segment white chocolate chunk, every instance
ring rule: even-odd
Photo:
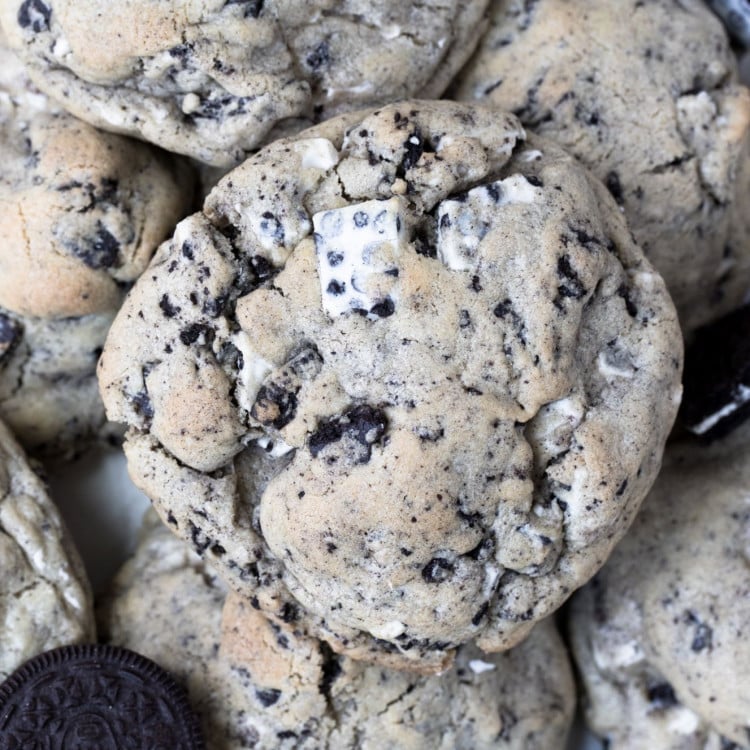
[[[481,674],[485,672],[494,670],[496,667],[496,665],[479,659],[473,659],[475,660],[470,660],[468,664],[470,669],[476,674]]]
[[[375,637],[385,639],[392,639],[397,637],[406,631],[406,626],[400,621],[395,620],[386,623],[378,628],[374,628],[371,632]]]
[[[389,316],[395,309],[398,275],[398,259],[407,242],[400,198],[395,197],[388,200],[374,200],[314,214],[313,221],[323,308],[331,318],[358,310],[372,320]]]
[[[237,381],[236,398],[241,407],[249,412],[255,400],[263,381],[275,366],[257,354],[253,351],[250,336],[244,331],[238,331],[232,338],[232,342],[242,354],[243,364]]]
[[[287,454],[294,449],[289,445],[280,438],[273,439],[268,436],[262,436],[256,440],[257,445],[273,458],[277,458]]]
[[[478,261],[478,249],[482,240],[489,230],[493,219],[492,206],[499,208],[506,205],[521,203],[533,203],[541,191],[521,175],[513,175],[507,178],[469,190],[462,199],[447,199],[440,204],[437,217],[438,228],[437,257],[451,270],[466,271],[474,269]]]
[[[306,148],[302,156],[302,165],[303,169],[312,168],[328,171],[338,164],[339,158],[338,152],[335,147],[328,139],[322,138],[305,139]]]

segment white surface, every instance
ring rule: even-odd
[[[119,449],[99,446],[91,449],[72,462],[46,466],[52,496],[57,503],[76,542],[90,577],[95,593],[105,591],[109,581],[134,549],[143,514],[149,506],[149,500],[134,486],[127,473],[125,457]],[[601,750],[601,744],[585,732],[579,720],[571,735],[567,750]]]

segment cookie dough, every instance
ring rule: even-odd
[[[166,4],[157,0],[113,0],[104,7],[96,0],[2,0],[0,19],[13,45],[23,57],[36,84],[80,118],[107,130],[134,135],[216,166],[236,165],[272,134],[296,129],[338,113],[416,95],[438,97],[472,52],[486,23],[484,16],[489,0],[428,0],[424,3],[399,0],[312,0],[302,3],[285,0],[183,0]]]
[[[5,425],[0,423],[0,587],[0,682],[25,661],[43,651],[57,646],[94,640],[93,608],[89,586],[81,563],[57,510],[50,499],[42,482],[29,466],[21,449]]]
[[[686,332],[740,305],[750,288],[750,214],[746,200],[750,190],[750,93],[737,82],[737,64],[721,24],[701,0],[649,0],[537,0],[493,0],[490,29],[452,91],[454,98],[491,102],[518,115],[524,125],[557,141],[586,164],[606,185],[624,212],[639,244],[666,281]]]
[[[183,164],[149,146],[117,135],[102,133],[64,113],[31,85],[21,66],[0,37],[0,202],[0,415],[7,420],[25,447],[36,452],[60,452],[104,427],[104,409],[96,393],[95,364],[111,321],[130,284],[145,268],[157,245],[192,207],[192,174]]]
[[[117,315],[100,363],[100,382],[109,417],[131,425],[125,448],[132,475],[173,530],[216,564],[230,586],[281,623],[292,613],[300,625],[346,655],[429,672],[445,669],[456,646],[472,639],[488,652],[509,649],[598,569],[627,527],[657,472],[663,444],[679,404],[682,351],[676,316],[661,279],[642,256],[607,190],[553,143],[526,137],[516,118],[482,106],[416,101],[387,106],[344,126],[334,121],[294,139],[276,142],[227,175],[208,197],[203,211],[181,222]]]
[[[750,616],[750,575],[748,545],[750,530],[750,421],[723,440],[708,447],[694,442],[674,443],[665,455],[665,466],[628,535],[616,549],[606,566],[573,600],[570,629],[574,650],[588,696],[587,719],[593,730],[608,739],[610,749],[649,748],[656,750],[725,749],[750,747],[750,701],[747,690],[750,656],[747,633]]]
[[[441,676],[423,677],[379,668],[334,655],[326,645],[301,633],[293,623],[270,624],[248,603],[231,594],[221,615],[224,592],[215,572],[153,518],[138,549],[115,580],[111,595],[99,610],[100,627],[107,641],[139,650],[181,678],[189,688],[192,703],[203,714],[208,750],[323,748],[361,750],[388,747],[416,750],[480,750],[485,749],[552,750],[563,746],[575,706],[575,692],[567,655],[551,621],[544,621],[524,644],[508,653],[488,657],[471,646],[460,649],[455,666]]]

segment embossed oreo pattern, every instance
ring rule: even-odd
[[[190,710],[184,690],[163,670],[151,661],[127,649],[91,645],[66,647],[46,652],[24,664],[0,688],[0,750],[15,750],[19,748],[40,747],[51,750],[112,750],[119,748],[148,748],[152,750],[202,750],[204,746],[195,717]]]

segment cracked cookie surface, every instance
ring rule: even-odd
[[[517,114],[525,125],[557,141],[586,164],[606,185],[623,210],[639,244],[666,281],[686,332],[738,306],[750,287],[750,222],[745,200],[750,188],[750,94],[737,80],[737,65],[722,25],[700,0],[671,1],[571,0],[493,0],[490,28],[450,93],[455,98],[490,102]]]
[[[78,116],[100,127],[139,136],[163,147],[218,166],[237,164],[269,137],[270,131],[296,129],[338,113],[411,96],[438,97],[471,53],[485,24],[484,14],[489,0],[428,0],[424,2],[345,0],[315,0],[302,3],[285,0],[185,0],[166,4],[151,0],[109,2],[104,10],[96,0],[2,0],[0,19],[15,48],[22,54],[36,83]]]
[[[215,572],[152,517],[134,556],[117,575],[109,597],[97,613],[101,631],[106,641],[137,649],[181,677],[189,689],[192,702],[203,716],[209,750],[336,748],[356,750],[389,747],[417,750],[474,750],[494,748],[549,750],[559,747],[570,726],[575,700],[574,686],[566,652],[550,620],[540,625],[526,643],[509,653],[488,657],[470,646],[460,650],[455,665],[442,676],[422,677],[363,664],[332,653],[324,644],[300,633],[292,623],[270,624],[248,603],[230,594],[222,614],[225,592]]]
[[[115,135],[102,133],[66,114],[32,86],[21,66],[0,37],[0,149],[4,157],[0,172],[0,412],[28,450],[56,452],[101,429],[105,421],[103,406],[97,396],[95,365],[111,320],[129,285],[145,268],[157,245],[172,231],[176,223],[191,207],[192,177],[189,171],[170,157],[145,144]]]
[[[93,608],[89,586],[82,565],[57,510],[50,499],[42,482],[29,466],[21,449],[5,425],[0,421],[0,568],[2,572],[0,589],[0,683],[24,661],[48,649],[68,644],[90,641],[94,639]]]
[[[211,193],[202,212],[182,222],[127,299],[110,333],[100,364],[100,382],[109,417],[132,426],[125,447],[132,475],[173,530],[215,563],[229,585],[280,622],[288,618],[348,656],[424,671],[444,669],[455,647],[474,638],[487,652],[511,648],[598,569],[625,530],[654,477],[679,400],[682,351],[676,316],[661,279],[639,252],[607,190],[555,144],[526,137],[515,118],[487,108],[446,102],[406,102],[323,126],[269,146],[225,177]]]
[[[688,441],[672,444],[665,454],[664,467],[633,526],[600,573],[573,598],[569,631],[588,697],[587,720],[596,733],[608,737],[611,749],[642,747],[667,750],[718,748],[745,748],[750,746],[750,702],[745,688],[750,666],[747,632],[750,619],[750,568],[748,564],[748,537],[750,533],[750,421],[720,441],[708,446]]]

